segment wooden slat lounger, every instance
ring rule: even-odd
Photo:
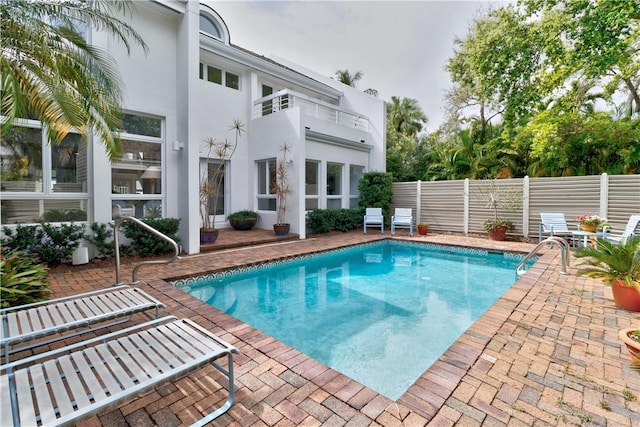
[[[86,330],[59,336],[48,341],[39,341],[32,345],[25,345],[18,348],[11,348],[17,344],[24,343],[43,337],[79,328],[89,328],[93,326],[98,329],[127,321],[132,314],[149,310],[155,310],[155,318],[159,316],[159,309],[165,307],[165,305],[138,288],[125,285],[120,285],[96,291],[15,307],[0,310],[2,325],[0,332],[0,343],[5,363],[9,360],[9,354],[86,332]],[[103,322],[119,318],[125,319],[107,324]]]
[[[233,353],[239,353],[236,348],[190,320],[169,316],[20,360],[2,366],[3,374],[0,378],[1,405],[0,426],[56,426],[70,423],[97,412],[101,409],[118,404],[161,383],[210,363],[228,379],[228,398],[223,405],[193,425],[201,426],[227,411],[234,401]],[[218,364],[216,360],[227,355],[227,369]]]

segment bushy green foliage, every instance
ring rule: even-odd
[[[85,240],[95,245],[98,252],[102,257],[110,257],[115,256],[115,247],[113,239],[113,225],[110,223],[94,223],[90,225],[91,233],[86,233],[84,236]],[[122,244],[120,244],[120,255],[126,255],[132,252],[131,246]]]
[[[71,260],[74,249],[78,247],[80,242],[83,237],[85,229],[84,225],[78,224],[65,224],[55,225],[44,223],[43,224],[32,226],[23,226],[19,225],[13,230],[8,227],[4,227],[3,231],[6,237],[2,241],[3,246],[10,250],[14,250],[24,254],[30,254],[36,256],[42,262],[50,266],[55,266]]]
[[[126,238],[132,239],[131,248],[133,252],[142,257],[166,253],[172,251],[173,247],[169,243],[133,222],[127,221],[120,224]],[[181,241],[177,235],[179,227],[180,219],[172,218],[144,218],[143,222],[176,241]]]
[[[0,278],[0,308],[6,308],[31,303],[45,299],[50,292],[49,286],[46,280],[47,274],[47,269],[35,256],[18,252],[1,246],[0,251],[0,270],[2,274]]]
[[[363,211],[359,208],[354,209],[342,209],[330,210],[316,209],[308,213],[306,223],[310,233],[315,234],[320,234],[335,230],[346,232],[356,229],[362,224],[363,218]]]
[[[363,176],[358,185],[360,197],[358,206],[364,209],[368,207],[377,207],[382,208],[384,217],[390,219],[390,209],[393,198],[393,193],[392,184],[393,180],[391,174],[383,172],[366,172]]]

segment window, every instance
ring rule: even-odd
[[[221,85],[236,90],[240,90],[240,75],[209,65],[200,62],[199,78],[215,84]]]
[[[140,218],[150,216],[159,218],[162,214],[163,191],[162,132],[162,120],[154,117],[134,114],[125,114],[123,118],[123,127],[121,137],[123,149],[122,157],[113,163],[111,169],[112,215],[114,219],[121,216],[134,216]]]
[[[59,145],[52,145],[48,143],[45,132],[37,120],[16,120],[14,126],[0,137],[0,187],[2,191],[1,220],[3,224],[32,223],[38,221],[53,222],[86,221],[88,204],[87,181],[87,149],[85,140],[80,134],[69,133]]]
[[[276,211],[276,203],[275,190],[274,186],[276,181],[276,159],[269,159],[267,160],[262,160],[257,162],[257,168],[258,172],[257,177],[257,185],[258,189],[257,194],[258,210],[272,211]]]
[[[310,160],[305,161],[305,210],[309,211],[318,208],[318,198],[319,168],[319,162]]]
[[[200,31],[205,33],[218,39],[222,39],[222,33],[214,19],[208,15],[200,12],[200,21],[199,25]]]
[[[358,187],[359,183],[363,176],[364,172],[364,166],[350,165],[350,173],[349,182],[350,192],[349,207],[354,208],[358,206],[359,196],[359,191]]]
[[[327,209],[338,209],[342,208],[342,173],[343,165],[334,163],[327,163]]]

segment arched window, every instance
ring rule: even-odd
[[[222,39],[222,33],[219,28],[219,27],[213,18],[212,18],[206,14],[201,12],[200,15],[200,31],[201,31],[218,39]]]

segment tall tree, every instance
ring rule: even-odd
[[[420,168],[416,164],[416,159],[418,144],[418,133],[422,130],[428,119],[415,99],[392,96],[391,101],[387,106],[387,171],[392,173],[394,181],[407,181],[420,179]]]
[[[147,46],[138,33],[119,16],[131,11],[132,1],[83,0],[50,1],[13,0],[0,2],[0,19],[2,23],[0,68],[2,95],[1,112],[4,119],[3,132],[10,129],[15,118],[34,118],[40,120],[48,129],[49,143],[59,144],[72,129],[86,135],[90,128],[98,134],[111,160],[116,158],[121,148],[121,143],[113,131],[120,128],[120,109],[121,95],[117,65],[107,52],[87,43],[80,30],[83,26],[88,25],[100,31],[107,31],[124,45],[129,53],[131,49],[130,39],[147,51]]]
[[[407,98],[400,98],[392,95],[391,103],[387,105],[387,121],[388,127],[393,128],[394,130],[407,136],[415,136],[421,131],[423,127],[429,120],[419,105],[417,99]]]
[[[363,77],[363,73],[360,71],[358,71],[353,74],[350,73],[348,69],[343,70],[337,70],[335,74],[338,80],[342,83],[352,87],[356,87],[356,83]]]

